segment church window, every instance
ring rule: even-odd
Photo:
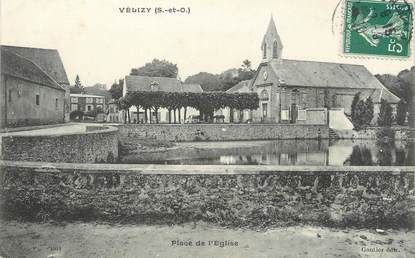
[[[265,89],[261,91],[260,95],[260,99],[263,100],[267,100],[269,99],[269,95],[267,91],[267,89],[266,91]]]
[[[264,43],[263,48],[263,58],[265,59],[267,56],[267,45],[268,44]]]
[[[273,51],[272,55],[273,53],[273,58],[278,58],[278,45],[277,41],[274,41],[273,46]]]
[[[262,105],[262,109],[263,117],[267,117],[267,112],[268,104],[267,103],[263,103]]]

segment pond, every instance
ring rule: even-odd
[[[415,146],[414,141],[390,141],[346,140],[331,141],[325,140],[274,140],[272,141],[247,141],[225,142],[203,142],[177,143],[175,148],[161,151],[146,152],[135,155],[128,155],[122,158],[122,163],[151,164],[215,165],[298,165],[321,166],[415,166]]]

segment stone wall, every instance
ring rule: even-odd
[[[221,141],[244,140],[257,140],[280,139],[305,139],[328,138],[328,132],[329,130],[327,125],[310,125],[276,124],[127,124],[118,126],[120,135],[123,136],[138,138],[151,138],[160,140],[175,141]]]
[[[1,82],[4,86],[7,93],[3,96],[8,97],[0,100],[5,102],[2,112],[4,112],[4,127],[14,127],[36,125],[64,123],[64,108],[65,90],[60,90],[16,78],[9,76],[2,76],[2,80]],[[39,104],[36,104],[36,95],[39,95]]]
[[[7,218],[41,221],[89,220],[128,223],[170,224],[195,221],[202,221],[223,226],[259,228],[298,224],[309,224],[327,226],[352,226],[368,228],[412,228],[415,218],[414,167],[395,168],[391,167],[291,167],[267,166],[158,166],[99,164],[58,164],[54,167],[44,163],[3,162],[0,168],[0,194],[2,217]]]
[[[3,136],[1,144],[1,158],[4,160],[27,161],[60,162],[77,163],[114,163],[118,158],[118,139],[117,128],[110,127],[103,130],[95,130],[91,127],[86,130],[88,132],[71,134],[55,135],[11,136]]]
[[[386,137],[392,138],[396,140],[406,140],[415,138],[415,129],[407,127],[389,127],[391,128],[385,127],[384,128],[378,127],[370,127],[370,128],[359,130],[361,131],[349,130],[336,130],[336,133],[340,139],[382,139]]]

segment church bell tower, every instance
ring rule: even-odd
[[[262,50],[262,61],[265,62],[275,59],[281,59],[282,54],[283,46],[276,28],[274,20],[272,15],[266,32],[263,39],[261,48]]]

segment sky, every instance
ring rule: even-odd
[[[0,40],[2,44],[32,47],[57,49],[61,56],[69,79],[72,85],[78,73],[82,84],[88,86],[97,83],[104,83],[110,86],[114,81],[122,78],[130,72],[131,68],[140,67],[155,58],[165,59],[178,65],[180,78],[184,80],[187,76],[202,72],[219,73],[230,68],[239,68],[245,59],[251,60],[255,69],[261,61],[261,42],[268,25],[271,15],[273,15],[283,46],[283,58],[344,63],[363,64],[374,74],[381,73],[395,74],[404,69],[410,68],[414,63],[414,55],[404,60],[381,59],[369,57],[355,58],[343,56],[341,51],[342,29],[342,8],[338,9],[332,21],[333,13],[339,0],[225,0],[98,0],[0,0],[1,6]],[[171,13],[155,14],[154,11],[158,6],[164,9],[185,7],[190,9],[190,13]],[[151,8],[150,13],[121,13],[119,8]]]

